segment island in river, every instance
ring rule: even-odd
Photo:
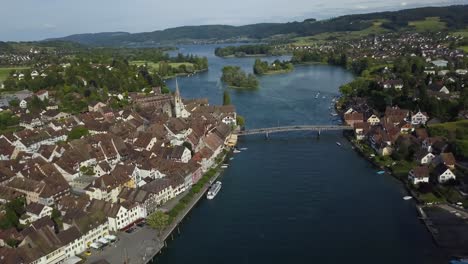
[[[257,79],[254,75],[250,73],[248,74],[241,69],[240,67],[236,66],[224,66],[222,70],[222,73],[221,80],[225,83],[230,87],[234,88],[247,89],[253,89],[258,88],[259,83]]]
[[[291,72],[294,68],[293,64],[289,61],[284,61],[276,60],[271,63],[268,63],[268,61],[263,61],[259,59],[256,59],[253,68],[253,72],[258,75],[262,75],[275,74]]]

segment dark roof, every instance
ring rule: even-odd
[[[39,215],[42,211],[45,206],[43,204],[35,203],[33,202],[26,206],[25,211],[37,215]]]
[[[413,167],[412,173],[413,171],[413,176],[416,178],[424,178],[429,177],[429,170],[428,166],[418,166],[414,168]]]

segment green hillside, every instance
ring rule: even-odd
[[[301,22],[275,23],[265,23],[240,26],[216,25],[186,26],[157,31],[131,34],[131,33],[122,32],[71,35],[60,39],[84,44],[102,46],[125,46],[167,44],[196,41],[211,41],[228,40],[237,41],[241,39],[257,40],[280,37],[294,37],[315,36],[319,38],[333,37],[333,34],[348,34],[352,37],[367,33],[379,33],[385,31],[414,30],[422,31],[447,29],[455,31],[465,29],[468,25],[468,5],[463,6],[429,7],[410,9],[392,12],[384,12],[343,16],[331,19],[319,21],[308,19]]]

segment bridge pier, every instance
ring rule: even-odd
[[[320,128],[317,132],[317,138],[320,138],[321,132]]]
[[[268,141],[269,137],[269,133],[267,131],[265,134],[265,139],[267,139]]]

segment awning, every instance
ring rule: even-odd
[[[82,259],[76,256],[73,256],[67,259],[63,262],[61,263],[66,264],[76,264],[81,262],[82,260]]]

